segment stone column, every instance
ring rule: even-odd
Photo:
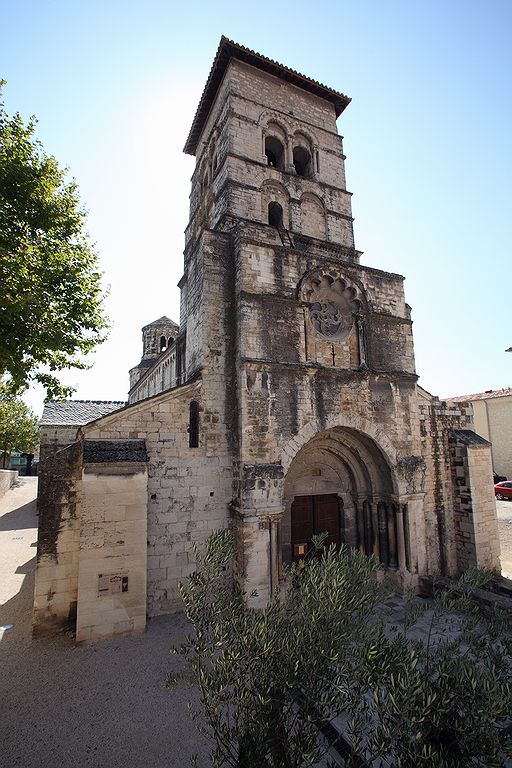
[[[366,354],[366,345],[365,334],[364,321],[362,316],[358,315],[356,320],[357,326],[358,341],[359,359],[359,365],[362,369],[367,367]]]
[[[398,565],[399,572],[403,572],[407,570],[406,557],[405,526],[404,528],[404,509],[406,509],[406,504],[396,504],[397,545]]]
[[[246,464],[241,468],[238,507],[235,520],[235,536],[237,555],[240,567],[246,575],[246,589],[248,603],[254,607],[264,607],[274,591],[278,588],[279,576],[279,548],[277,530],[284,511],[283,502],[283,467],[279,464]],[[255,590],[257,594],[254,598],[250,596]]]
[[[293,156],[293,138],[290,134],[286,138],[286,143],[285,150],[286,158],[285,156],[286,169],[289,173],[294,171]]]
[[[278,517],[274,515],[269,518],[270,530],[270,591],[273,596],[279,587],[279,554],[278,531]]]
[[[235,524],[235,538],[240,569],[244,572],[246,581],[244,587],[247,594],[247,601],[250,606],[258,608],[266,606],[271,594],[270,537],[269,516],[247,515],[236,517]]]
[[[398,533],[400,537],[400,529],[404,532],[403,521],[403,506],[407,504],[407,509],[409,528],[409,540],[408,545],[405,541],[405,535],[402,536],[403,546],[403,554],[398,556],[403,558],[404,568],[405,570],[405,547],[408,546],[410,553],[410,573],[422,575],[429,573],[429,566],[427,552],[425,526],[423,503],[424,493],[418,494],[402,495],[397,498],[397,506],[399,510],[398,529]],[[399,566],[402,571],[402,567],[399,559]]]
[[[393,570],[397,570],[397,525],[396,506],[393,502],[387,505],[387,530],[388,538],[389,560],[389,568]]]

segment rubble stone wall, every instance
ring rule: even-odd
[[[40,466],[38,490],[38,506],[39,522],[34,605],[34,632],[41,632],[67,626],[74,629],[76,620],[80,539],[80,522],[82,491],[82,446],[78,441],[49,457]]]

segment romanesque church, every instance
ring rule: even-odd
[[[78,643],[144,630],[146,617],[181,610],[177,584],[194,570],[194,546],[205,541],[214,529],[230,526],[234,529],[238,560],[246,573],[255,606],[263,604],[282,581],[284,564],[304,558],[315,533],[326,531],[331,541],[373,553],[400,588],[436,571],[453,576],[473,563],[499,569],[499,551],[489,443],[473,432],[471,405],[443,403],[417,386],[410,308],[404,300],[403,277],[361,264],[354,240],[350,193],[345,179],[343,143],[335,122],[351,102],[345,95],[222,37],[186,142],[185,152],[196,157],[190,197],[190,219],[186,230],[179,325],[165,316],[143,328],[143,359],[130,371],[129,403],[81,426],[68,444],[42,462],[39,499],[40,523],[34,617],[36,632],[72,624]]]

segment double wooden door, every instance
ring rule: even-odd
[[[315,496],[296,496],[291,507],[291,539],[292,561],[298,561],[304,558],[312,548],[312,540],[313,535],[326,532],[328,536],[325,545],[333,543],[339,545],[341,540],[340,523],[340,513],[339,500],[337,494],[326,494]]]

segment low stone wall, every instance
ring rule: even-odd
[[[0,470],[0,498],[15,484],[18,479],[18,470]]]

